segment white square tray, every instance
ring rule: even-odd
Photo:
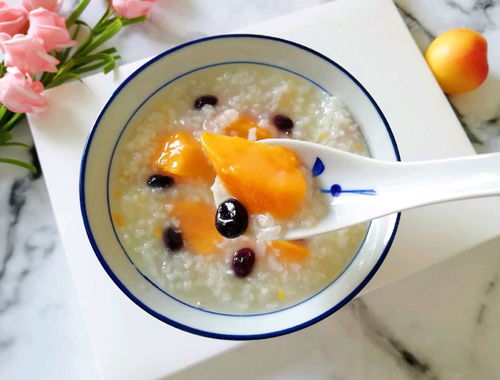
[[[110,280],[95,257],[86,237],[79,209],[78,182],[80,159],[85,140],[102,106],[120,82],[140,65],[142,61],[123,66],[110,75],[96,74],[85,79],[85,83],[71,82],[48,92],[49,110],[43,114],[30,116],[29,120],[43,169],[53,207],[90,336],[103,376],[107,379],[151,379],[166,375],[232,347],[239,343],[201,338],[170,327],[150,316],[133,304]],[[242,30],[244,32],[273,35],[305,44],[337,61],[361,81],[379,104],[393,129],[403,160],[417,160],[475,154],[446,99],[434,80],[391,0],[340,0]],[[369,291],[452,256],[497,235],[500,222],[500,198],[457,202],[424,208],[404,213],[392,248],[383,266],[364,292]]]

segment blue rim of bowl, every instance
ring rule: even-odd
[[[187,332],[211,338],[230,340],[252,340],[263,339],[285,335],[303,329],[320,321],[337,311],[354,298],[367,284],[378,270],[383,262],[389,251],[398,228],[401,214],[397,213],[392,232],[383,251],[378,260],[370,271],[359,285],[339,302],[327,311],[307,321],[285,329],[261,334],[243,335],[223,334],[206,331],[187,326],[166,317],[147,306],[130,291],[114,273],[105,260],[94,238],[88,219],[85,203],[85,176],[87,159],[94,135],[98,128],[101,119],[114,99],[130,81],[151,64],[176,51],[192,45],[218,39],[233,38],[251,38],[275,41],[296,47],[314,55],[331,64],[342,72],[357,85],[371,102],[385,126],[395,153],[397,162],[401,160],[398,147],[388,122],[378,105],[370,94],[358,80],[344,68],[326,56],[308,47],[289,40],[264,35],[250,34],[227,34],[202,38],[179,45],[160,54],[150,60],[137,69],[124,80],[113,93],[101,111],[86,141],[81,162],[79,187],[80,205],[85,229],[91,245],[97,258],[109,276],[125,295],[146,312],[163,322]]]

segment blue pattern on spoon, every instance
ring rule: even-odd
[[[328,189],[321,189],[320,191],[323,193],[330,193],[334,197],[338,197],[342,193],[351,193],[365,195],[376,195],[377,193],[375,190],[371,189],[344,190],[339,184],[334,184]],[[322,160],[317,156],[312,169],[312,177],[316,177],[322,174],[325,170],[325,166]]]
[[[342,193],[351,193],[363,195],[376,195],[377,193],[375,190],[371,189],[366,189],[346,190],[342,189],[342,188],[339,184],[335,184],[330,187],[330,189],[321,189],[320,191],[323,193],[329,193],[334,197],[338,197]]]
[[[313,166],[312,171],[312,176],[315,177],[319,176],[320,175],[324,172],[325,168],[323,161],[318,157],[317,157]]]

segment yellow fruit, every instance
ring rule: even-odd
[[[200,144],[190,132],[175,132],[162,138],[159,151],[155,152],[152,157],[153,165],[166,174],[171,174],[182,177],[199,177],[204,178],[210,181],[214,179],[215,175],[214,171],[203,152]]]
[[[204,132],[201,136],[201,143],[214,168],[227,190],[241,202],[251,214],[271,213],[275,218],[284,219],[289,218],[297,211],[305,197],[307,184],[304,175],[300,169],[300,163],[292,150],[278,146],[272,146],[247,140],[237,137],[231,137]]]
[[[309,254],[309,249],[305,246],[303,242],[299,241],[273,241],[266,244],[279,251],[279,258],[285,261],[292,262],[303,261]]]
[[[237,120],[227,126],[224,131],[226,135],[233,136],[237,136],[243,138],[248,139],[250,129],[255,129],[255,134],[256,140],[271,138],[272,136],[271,132],[266,129],[262,128],[258,126],[255,120],[245,115],[241,115]]]
[[[218,232],[215,227],[215,209],[213,205],[198,201],[176,201],[173,205],[172,215],[179,220],[181,233],[187,245],[194,253],[203,254],[209,254],[217,251],[216,245],[222,240],[222,236]]]
[[[470,29],[461,28],[449,30],[437,37],[430,45],[425,54],[425,58],[427,62],[443,91],[448,94],[459,94],[469,92],[480,86],[486,78],[488,73],[487,50],[487,43],[483,36],[477,32]]]

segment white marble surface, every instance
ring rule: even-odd
[[[238,378],[387,379],[500,379],[500,346],[500,238],[490,244],[424,271],[391,286],[361,298],[323,322],[331,326],[331,344],[322,347],[315,344],[319,329],[313,327],[292,335],[265,342],[255,342],[178,374],[175,379],[229,378],[238,373]],[[56,229],[42,178],[33,178],[20,169],[0,165],[0,319],[0,379],[94,379],[98,375]],[[420,47],[424,49],[433,36],[449,28],[467,26],[483,32],[490,45],[490,75],[486,83],[475,92],[451,99],[479,152],[500,151],[500,0],[398,0],[396,2]],[[126,62],[161,52],[167,45],[206,35],[220,33],[327,1],[323,0],[241,0],[210,2],[199,0],[160,0],[149,23],[136,26],[122,34],[115,42]],[[90,20],[98,16],[101,6],[92,4],[86,17]],[[216,15],[219,22],[208,25],[202,21],[206,12]],[[19,138],[30,141],[25,128],[18,128]]]

